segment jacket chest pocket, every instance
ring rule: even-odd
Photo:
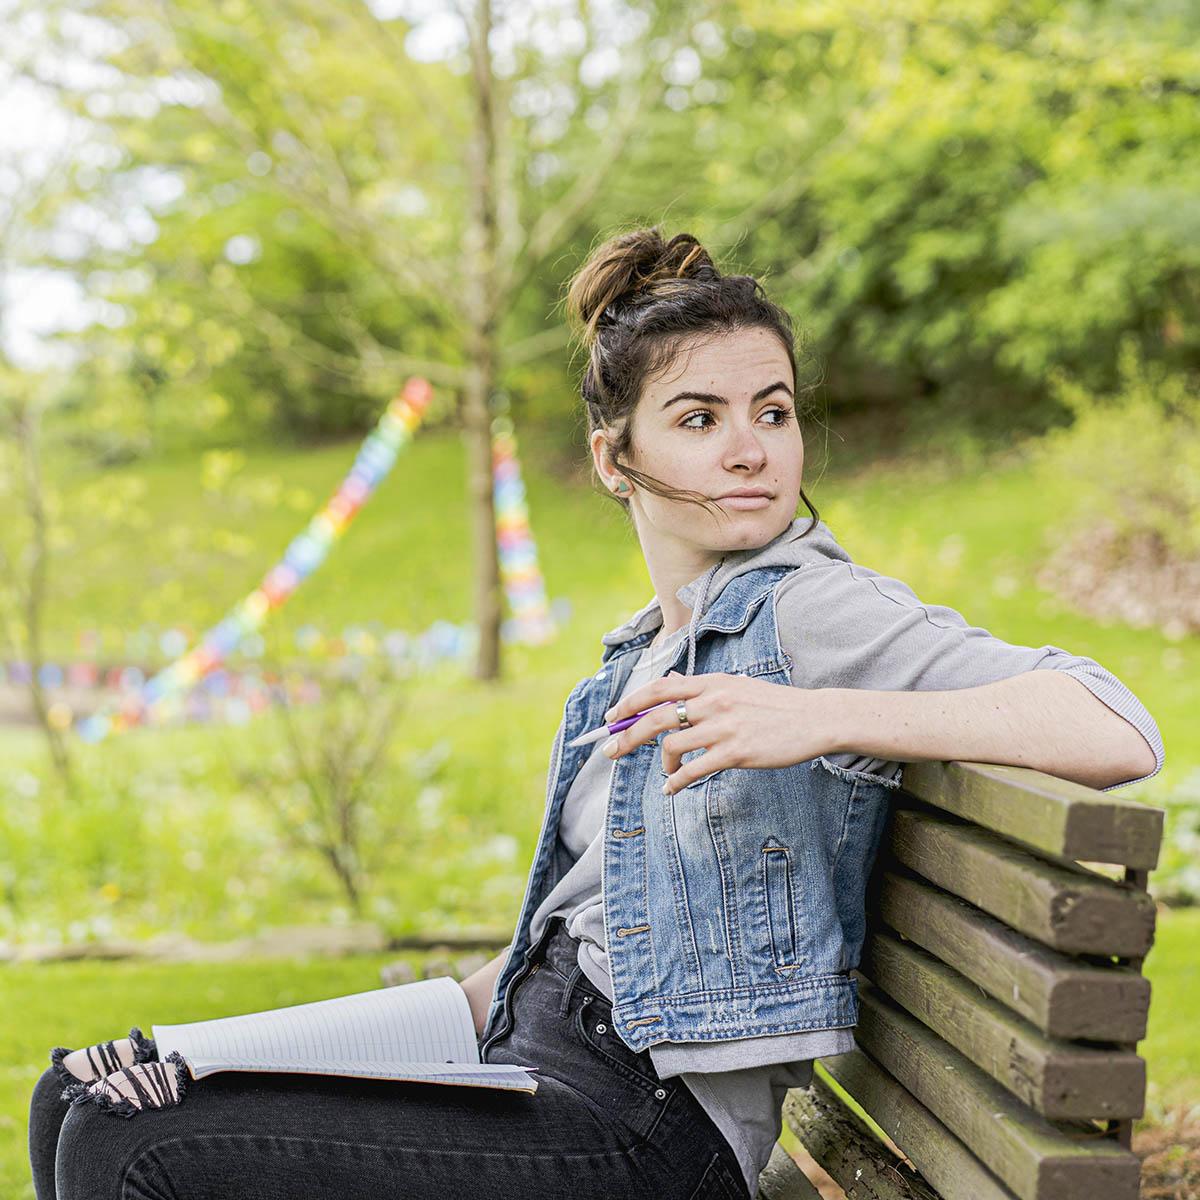
[[[769,939],[773,964],[778,969],[791,969],[804,965],[804,956],[800,953],[795,916],[792,855],[791,849],[772,838],[762,848],[759,867],[760,881],[766,927]]]

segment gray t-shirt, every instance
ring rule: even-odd
[[[1164,762],[1162,739],[1154,720],[1129,688],[1094,660],[1049,645],[1035,648],[1006,643],[944,606],[923,604],[906,584],[851,561],[823,521],[812,534],[801,536],[807,520],[799,519],[766,547],[728,555],[706,600],[711,604],[731,575],[770,563],[793,563],[798,569],[781,581],[776,594],[776,623],[781,647],[792,661],[790,683],[803,688],[861,688],[886,691],[948,690],[975,687],[1037,669],[1057,669],[1071,675],[1140,731],[1156,755],[1155,775]],[[709,1043],[660,1043],[650,1047],[651,1059],[662,1078],[679,1075],[724,1134],[740,1160],[752,1198],[781,1128],[781,1107],[787,1088],[810,1084],[813,1059],[853,1049],[852,1031],[837,1029]],[[535,943],[552,915],[563,915],[570,933],[581,941],[578,962],[587,979],[610,1000],[614,997],[607,962],[601,886],[602,833],[613,761],[603,754],[598,741],[571,785],[562,810],[557,847],[565,872],[531,918],[530,936]],[[642,650],[623,695],[660,676],[689,628],[684,625],[659,645]],[[844,752],[825,756],[834,765],[900,782],[904,765]],[[663,623],[657,597],[602,641],[614,645]],[[678,597],[689,604],[700,592],[696,580],[679,590]]]

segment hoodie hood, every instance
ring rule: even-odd
[[[810,534],[803,534],[811,522],[811,515],[797,518],[773,540],[760,547],[727,553],[712,567],[677,591],[676,597],[693,611],[687,633],[688,646],[687,674],[693,674],[695,655],[695,631],[700,619],[731,579],[746,572],[764,567],[782,565],[798,568],[821,565],[831,561],[852,562],[851,558],[839,545],[825,522],[819,521]],[[619,645],[643,633],[661,628],[663,622],[662,609],[656,596],[621,626],[601,636],[602,643],[611,646]]]

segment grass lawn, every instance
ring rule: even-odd
[[[1194,1018],[1196,999],[1200,994],[1200,908],[1167,910],[1159,909],[1155,944],[1143,967],[1152,984],[1151,1012],[1147,1037],[1138,1047],[1148,1064],[1148,1116],[1155,1117],[1183,1105],[1200,1110],[1200,1031]]]

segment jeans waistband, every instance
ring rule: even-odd
[[[554,916],[549,920],[530,961],[548,966],[564,983],[560,1009],[563,1013],[567,1011],[572,994],[577,990],[589,993],[599,1000],[607,1002],[605,996],[596,996],[596,989],[583,973],[578,963],[579,940],[568,933],[565,919],[561,916]]]

